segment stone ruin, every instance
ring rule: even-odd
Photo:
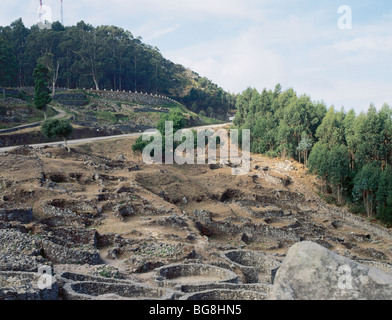
[[[233,300],[265,300],[266,296],[262,293],[256,291],[234,290],[215,289],[207,291],[189,294],[182,296],[180,300],[224,300],[228,301]]]
[[[58,286],[55,278],[51,277],[51,281],[50,286],[45,284],[42,278],[43,274],[39,273],[25,272],[0,272],[0,300],[58,300]]]
[[[86,201],[69,201],[62,199],[55,199],[43,205],[43,209],[46,216],[46,218],[41,222],[52,227],[67,226],[83,227],[87,227],[94,223],[94,218],[98,215],[98,211],[97,207],[94,203]]]
[[[273,257],[262,252],[257,252],[241,250],[235,250],[226,252],[223,256],[232,263],[240,269],[244,275],[245,281],[247,283],[254,283],[263,282],[272,284],[281,263]]]
[[[0,221],[11,222],[29,223],[33,221],[33,211],[31,207],[29,208],[14,208],[10,209],[4,208],[0,208]]]
[[[109,279],[89,276],[76,275],[70,276],[70,274],[64,274],[59,276],[59,278],[63,278],[63,284],[61,295],[63,299],[68,300],[173,300],[175,296],[174,290],[152,287],[136,283],[129,281]]]
[[[71,300],[133,300],[137,299],[148,300],[232,300],[240,299],[241,300],[265,300],[271,290],[272,285],[266,284],[245,284],[239,283],[238,278],[234,273],[229,270],[209,265],[197,264],[176,264],[156,269],[156,282],[157,286],[150,286],[132,281],[78,274],[71,272],[63,272],[57,275],[56,278],[60,288],[59,295],[62,299]],[[171,280],[162,280],[163,276]]]
[[[69,300],[173,300],[174,296],[174,293],[162,288],[155,288],[137,284],[123,284],[88,282],[78,282],[76,283],[67,283],[64,287],[64,299]]]
[[[210,265],[200,264],[192,264],[175,264],[166,266],[156,269],[156,274],[155,281],[158,287],[176,288],[184,284],[188,284],[192,283],[203,284],[226,283],[238,283],[238,276],[230,270]]]

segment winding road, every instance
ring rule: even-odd
[[[74,145],[91,142],[98,141],[106,140],[123,138],[130,137],[136,137],[140,136],[144,134],[144,132],[138,132],[140,133],[135,133],[120,135],[101,137],[96,137],[67,141],[69,146]],[[209,129],[213,129],[227,126],[233,123],[226,123],[224,124],[211,125],[189,128],[186,129],[200,129],[204,130]],[[59,142],[43,143],[39,144],[27,145],[35,148],[47,146],[65,145],[64,141],[57,141]],[[20,144],[19,146],[15,146],[0,148],[0,153],[6,152],[22,146]],[[157,131],[149,131],[149,134],[153,134]]]

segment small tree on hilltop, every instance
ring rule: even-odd
[[[47,106],[51,101],[50,92],[47,81],[49,72],[48,68],[43,65],[38,63],[33,73],[34,81],[35,85],[34,86],[34,103],[37,109],[44,111],[44,117],[46,121],[48,115],[46,114]]]
[[[71,152],[67,142],[67,138],[72,134],[73,130],[73,128],[69,120],[61,119],[49,119],[51,120],[46,120],[42,125],[41,130],[44,135],[49,139],[54,137],[58,137],[63,139],[67,148],[69,153]]]

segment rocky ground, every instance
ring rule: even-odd
[[[300,242],[309,241],[362,265],[375,267],[389,273],[392,269],[392,232],[349,213],[343,208],[328,205],[316,195],[317,179],[306,173],[299,163],[252,155],[251,173],[244,176],[232,176],[230,166],[208,165],[188,165],[184,166],[146,165],[130,150],[135,139],[125,138],[75,146],[70,154],[62,147],[33,149],[26,146],[0,155],[0,276],[4,283],[14,278],[28,278],[25,273],[36,273],[46,265],[56,277],[56,294],[34,291],[28,298],[57,297],[61,299],[145,298],[174,299],[210,298],[265,299],[271,290],[275,276],[290,247]],[[18,288],[12,290],[0,283],[0,298],[26,298]],[[190,293],[204,292],[193,297]]]

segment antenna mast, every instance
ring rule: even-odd
[[[64,21],[63,10],[63,0],[61,0],[61,13],[60,11],[61,15],[61,24],[64,25]]]
[[[42,0],[40,0],[40,4],[39,13],[38,12],[39,16],[39,21],[41,21],[42,13],[42,7],[43,5]]]

